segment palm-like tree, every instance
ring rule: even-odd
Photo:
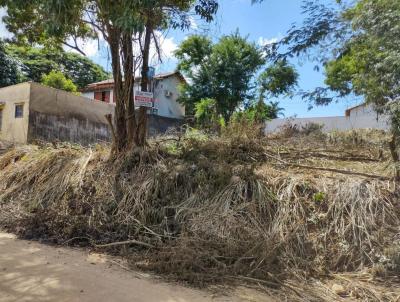
[[[270,117],[273,119],[278,118],[280,116],[284,117],[284,113],[283,112],[285,109],[281,107],[279,107],[279,101],[272,101],[269,103],[270,109]]]

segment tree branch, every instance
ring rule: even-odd
[[[86,55],[78,46],[75,38],[73,38],[74,40],[75,45],[72,45],[64,41],[62,43],[68,47],[77,51],[84,56],[86,56]]]

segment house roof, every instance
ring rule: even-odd
[[[82,92],[87,92],[104,89],[109,89],[113,88],[114,84],[114,79],[108,79],[102,81],[90,84],[84,88],[83,87]],[[174,76],[177,76],[182,82],[186,82],[186,81],[182,74],[178,71],[174,71],[174,72],[161,73],[154,76],[154,80],[155,79],[159,80]],[[135,77],[135,81],[140,81],[141,77]]]
[[[351,111],[360,107],[366,106],[368,104],[365,102],[360,104],[359,104],[355,106],[348,108],[345,112],[345,116],[350,116],[350,113]]]
[[[364,102],[364,103],[359,104],[355,106],[348,108],[347,110],[351,111],[352,110],[357,108],[362,107],[367,105],[368,104]]]

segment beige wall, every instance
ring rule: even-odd
[[[18,143],[29,143],[36,140],[63,141],[67,141],[85,144],[90,144],[109,140],[110,136],[105,114],[114,114],[115,106],[109,104],[98,102],[94,102],[89,99],[59,90],[47,87],[34,83],[23,83],[21,84],[0,88],[0,110],[2,110],[2,114],[0,136],[0,140]],[[24,107],[22,118],[15,118],[15,106],[22,103]]]
[[[105,116],[107,114],[114,114],[115,106],[105,103],[95,101],[63,91],[43,86],[32,82],[31,86],[30,107],[28,142],[33,142],[37,140],[54,141],[65,141],[87,145],[102,142],[109,141],[111,136],[110,131]]]
[[[0,133],[0,140],[9,141],[19,143],[26,143],[27,139],[29,115],[29,105],[30,83],[23,83],[17,85],[1,88],[0,89],[0,110],[2,110],[2,123]],[[15,118],[15,108],[16,104],[23,104],[23,118]]]
[[[106,114],[114,114],[115,106],[101,102],[95,102],[92,100],[81,96],[77,96],[64,91],[43,86],[36,83],[31,83],[31,87],[30,110],[33,111],[53,115],[60,115],[66,117],[74,117],[86,119],[92,122],[107,124],[105,117]]]

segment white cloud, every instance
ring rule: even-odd
[[[11,38],[13,35],[7,30],[5,25],[2,19],[7,14],[5,9],[4,8],[0,8],[0,38],[4,39],[5,38]]]
[[[174,54],[175,50],[179,47],[175,41],[174,37],[167,37],[161,32],[156,30],[155,34],[159,42],[158,45],[160,49],[161,56],[161,60],[174,58]],[[150,57],[158,60],[158,56],[156,47],[153,41],[150,51]]]
[[[258,42],[259,45],[263,47],[264,46],[266,46],[277,42],[281,39],[277,37],[275,37],[270,39],[262,37],[259,37]]]
[[[93,57],[97,55],[100,50],[99,47],[99,41],[94,39],[87,40],[77,39],[77,43],[79,48],[80,49],[89,57]],[[78,53],[80,53],[78,51],[65,45],[64,50],[73,52]],[[75,45],[75,43],[72,38],[67,39],[67,43],[71,45]],[[100,43],[101,41],[103,39],[100,39]]]
[[[199,28],[197,23],[193,16],[190,16],[189,18],[190,24],[190,28],[193,30],[197,30]]]

